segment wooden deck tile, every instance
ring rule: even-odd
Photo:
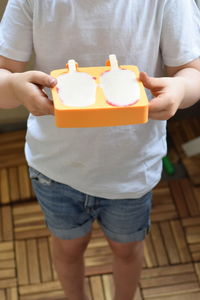
[[[186,218],[192,216],[200,216],[200,187],[193,187],[188,178],[182,178],[182,179],[170,181],[169,184],[171,195],[176,206],[177,212],[179,217],[182,218]]]
[[[89,276],[87,277],[85,277],[85,287],[86,295],[88,296],[88,300],[92,300],[92,293],[91,292],[89,280]]]
[[[180,220],[172,220],[170,221],[166,221],[157,223],[153,223],[151,231],[149,235],[145,241],[145,257],[146,267],[150,268],[160,266],[164,266],[170,264],[184,263],[191,262],[192,259],[184,232],[182,228]]]
[[[151,227],[151,236],[152,242],[154,246],[154,249],[155,255],[157,259],[158,266],[164,266],[169,264],[169,261],[166,249],[165,248],[164,239],[163,239],[159,223],[153,223]]]
[[[101,276],[91,276],[89,280],[91,289],[92,299],[94,299],[105,300],[104,296],[103,285],[102,281]]]
[[[166,222],[162,222],[160,226],[161,226],[161,229],[165,245],[165,247],[167,251],[169,258],[171,264],[175,264],[180,263],[180,258],[176,243],[172,232],[171,227],[169,222],[165,221]]]
[[[28,168],[26,164],[23,164],[16,167],[15,166],[13,167],[0,169],[0,204],[4,205],[7,204],[18,202],[30,201],[34,198],[34,194],[32,188],[31,182],[29,178],[28,172]]]
[[[200,136],[200,121],[198,117],[197,117],[187,120],[185,119],[176,121],[168,122],[168,130],[170,137],[173,141],[175,147],[180,157],[185,157],[185,154],[181,146],[182,144],[191,140],[199,136]]]
[[[193,261],[200,261],[200,217],[195,217],[197,218],[187,218],[182,220],[182,225],[185,231],[185,233],[188,245],[193,259]]]
[[[24,130],[14,132],[4,133],[0,133],[0,204],[7,204],[13,202],[18,202],[26,200],[33,198],[33,193],[29,177],[28,176],[27,166],[24,153],[25,134],[26,134],[25,130]]]
[[[12,167],[21,165],[25,163],[24,150],[25,135],[25,131],[23,130],[21,131],[12,132],[6,133],[1,133],[0,136],[0,169]]]
[[[192,216],[200,216],[200,207],[198,201],[199,197],[200,199],[200,193],[197,197],[197,194],[195,194],[195,190],[197,189],[200,190],[197,188],[193,187],[188,178],[183,178],[179,180],[178,179],[179,184],[180,184],[183,196],[183,198],[185,201],[187,205],[189,211],[189,215]]]
[[[19,290],[20,300],[48,300],[53,299],[51,300],[58,299],[62,299],[64,300],[64,295],[59,282],[58,281],[54,281],[52,282],[42,283],[33,285],[19,286]]]
[[[176,152],[181,160],[181,161],[184,166],[193,185],[200,185],[200,156],[199,154],[191,157],[187,157],[187,156],[184,152],[181,145],[195,138],[200,136],[200,118],[197,117],[186,120],[183,120],[168,122],[168,127],[169,135],[171,139],[173,142],[173,147]]]
[[[159,300],[157,299],[162,300],[199,300],[200,298],[200,293],[198,292],[192,292],[190,293],[191,292],[182,294],[177,295],[179,294],[174,295],[174,296],[170,294],[169,296],[160,297],[160,295],[158,299],[157,297],[155,298],[151,298],[151,300]]]
[[[198,207],[198,211],[200,211],[200,186],[196,187],[198,186],[193,186],[192,189],[193,189],[193,193],[197,203]]]
[[[156,257],[153,244],[152,241],[151,234],[149,234],[146,238],[145,240],[144,249],[145,263],[146,267],[150,268],[158,266],[157,258]]]
[[[14,246],[12,241],[8,241],[10,242],[0,242],[0,299],[3,300],[18,300],[17,281],[16,267],[15,260],[15,255]]]
[[[8,176],[10,192],[10,198],[11,202],[15,202],[19,201],[20,197],[19,179],[18,176],[18,168],[16,167],[12,167],[8,169]]]
[[[23,165],[18,166],[18,178],[19,184],[20,200],[32,199],[32,188],[31,183],[29,178],[28,169],[27,165],[25,164]]]
[[[174,219],[177,218],[178,214],[176,208],[170,189],[168,182],[164,181],[161,181],[154,190],[153,193],[153,200],[151,218],[153,222],[157,222],[161,221]]]
[[[41,284],[48,282],[50,282],[54,280],[52,264],[48,237],[44,238],[45,237],[41,238],[24,240],[18,240],[15,245],[16,249],[16,257],[18,273],[18,280],[20,286],[25,286]]]
[[[174,299],[183,299],[180,297],[185,295],[190,295],[196,294],[197,296],[200,292],[200,287],[198,279],[196,274],[195,267],[191,264],[182,264],[182,265],[162,267],[161,268],[147,269],[142,271],[141,285],[144,297],[144,299],[165,299],[164,297],[174,297]],[[172,298],[167,298],[168,299]]]
[[[102,276],[102,280],[103,286],[105,297],[106,300],[113,300],[114,290],[114,285],[113,278],[112,274],[105,274],[103,275]]]
[[[186,202],[184,196],[179,180],[175,180],[170,182],[169,181],[170,191],[171,189],[171,194],[174,200],[175,205],[176,203],[177,210],[179,217],[183,218],[191,216],[190,215],[189,210]]]
[[[41,282],[40,267],[39,252],[38,248],[37,241],[36,239],[29,239],[28,241],[27,239],[27,244],[26,244],[28,256],[27,259],[27,264],[29,275],[29,280],[30,284],[36,284]]]
[[[179,254],[181,264],[182,263],[186,263],[191,262],[191,256],[188,247],[187,243],[183,229],[179,220],[171,220],[170,223],[173,235],[177,249]]]
[[[189,157],[182,158],[182,162],[184,166],[187,171],[189,177],[193,185],[200,185],[200,155],[195,155],[197,156]]]
[[[12,241],[8,242],[0,242],[0,282],[2,279],[9,278],[14,278],[16,274],[15,273],[15,267],[16,267],[15,263],[15,259],[14,246]]]
[[[43,214],[37,202],[32,202],[30,203],[17,205],[13,207],[14,230],[15,238],[16,240],[33,238],[38,237],[45,237],[50,235],[50,234],[46,227]]]
[[[0,145],[2,146],[7,145],[8,147],[16,149],[16,146],[13,145],[17,142],[23,141],[24,143],[25,139],[26,131],[24,130],[17,130],[19,131],[14,131],[6,133],[1,133],[0,136]],[[1,151],[4,153],[5,153],[5,151]]]
[[[20,295],[20,300],[57,300],[55,299],[63,300],[65,299],[59,283],[57,282],[50,282],[42,285],[29,286],[23,287],[19,289]],[[111,274],[106,274],[101,276],[89,276],[85,278],[85,284],[87,293],[89,300],[103,299],[104,300],[111,300],[114,292],[113,287],[113,279]],[[141,295],[138,289],[135,300],[142,300]]]
[[[48,282],[53,280],[53,271],[51,265],[51,260],[50,251],[49,247],[48,238],[44,237],[38,239],[38,244],[39,258],[39,262],[41,274],[41,281],[44,282]],[[30,271],[31,273],[31,268]]]
[[[1,290],[0,288],[0,299],[3,300],[19,300],[18,290],[17,287],[10,287],[12,288],[3,289]]]
[[[194,264],[196,272],[199,282],[200,282],[200,262]]]
[[[6,204],[10,203],[10,197],[9,186],[8,177],[8,173],[6,168],[2,169],[0,169],[0,196],[1,202],[2,204]]]
[[[0,207],[0,241],[12,241],[13,239],[13,225],[12,214],[12,210],[10,206],[3,206],[5,207]]]

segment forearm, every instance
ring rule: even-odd
[[[183,109],[191,106],[197,102],[200,98],[200,72],[197,70],[193,68],[184,68],[176,73],[174,76],[175,77],[179,77],[183,80],[184,88],[184,98],[179,107],[181,109]]]
[[[1,90],[0,97],[0,109],[5,109],[14,108],[20,106],[20,104],[15,97],[12,91],[10,84],[10,79],[12,75],[13,74],[9,71],[4,69],[0,69],[0,92]]]

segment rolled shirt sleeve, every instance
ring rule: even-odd
[[[164,64],[168,66],[175,66],[182,65],[195,59],[200,57],[200,13],[198,9],[194,0],[175,0],[166,1],[165,10],[161,35],[161,44],[160,42],[161,52]]]
[[[32,19],[32,10],[30,2],[27,0],[9,0],[2,19],[0,25],[0,55],[4,56],[8,58],[20,61],[28,61],[32,53],[33,46]]]

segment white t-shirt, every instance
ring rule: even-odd
[[[200,56],[199,21],[199,13],[193,0],[85,0],[10,0],[3,18],[0,29],[0,55],[19,61],[28,61],[34,49],[36,60],[35,69],[49,73],[53,69],[63,68],[69,59],[75,59],[81,67],[88,66],[100,66],[105,64],[109,54],[115,53],[120,64],[126,64],[137,65],[141,71],[145,71],[151,76],[163,76],[163,64],[170,66],[179,66],[191,61]],[[25,150],[28,164],[56,181],[67,184],[83,192],[93,195],[112,199],[119,198],[138,198],[154,187],[160,179],[162,166],[162,158],[166,153],[166,122],[151,120],[145,124],[109,127],[60,129],[55,127],[54,116],[48,116],[36,117],[30,114],[28,121],[28,127]]]

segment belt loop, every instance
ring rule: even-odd
[[[86,193],[86,196],[84,206],[86,208],[88,204],[89,200],[89,197]]]

